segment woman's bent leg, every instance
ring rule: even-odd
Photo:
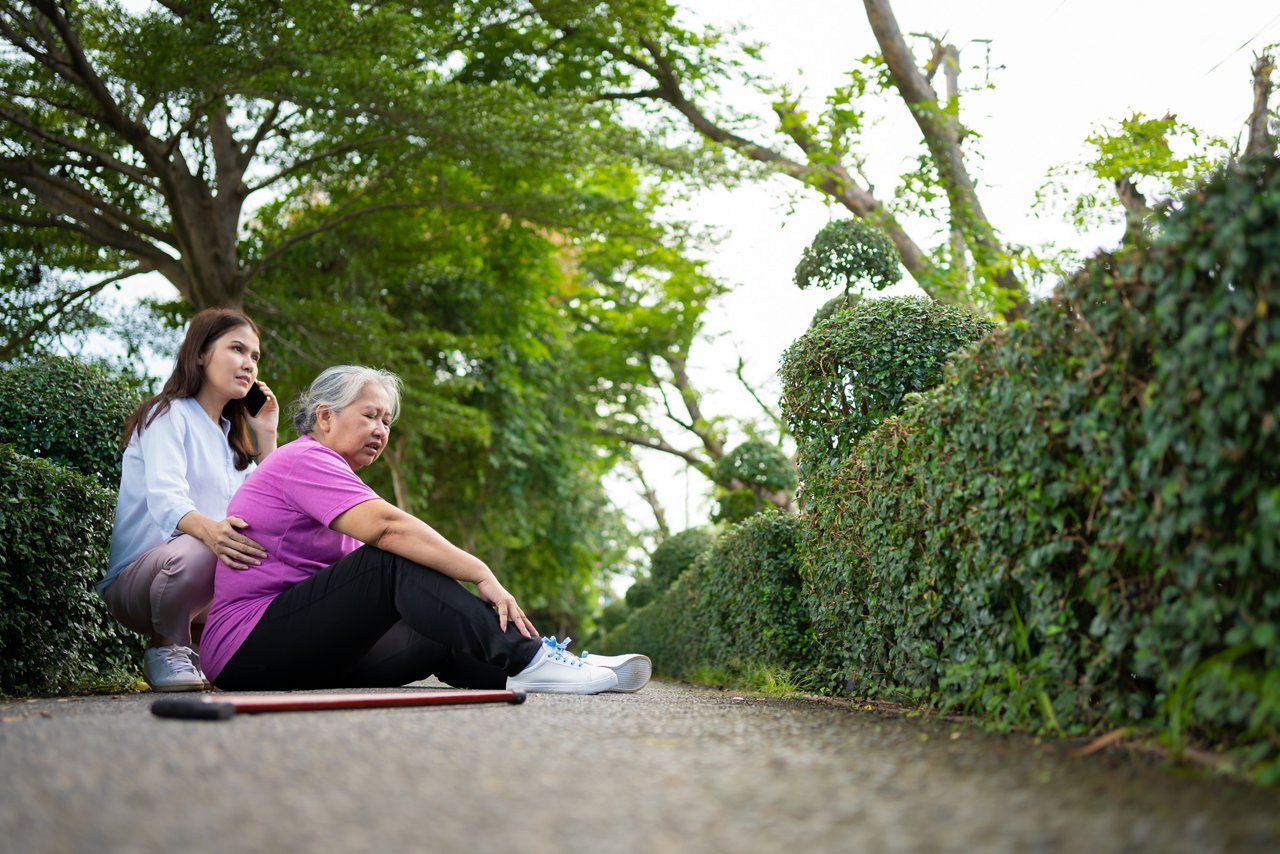
[[[453,688],[501,689],[506,686],[507,675],[502,669],[471,658],[420,635],[401,620],[385,633],[358,663],[348,679],[347,687],[394,687],[421,680],[433,675]]]
[[[150,637],[152,646],[174,645],[192,648],[191,620],[194,616],[204,611],[211,601],[216,557],[199,539],[184,534],[147,551],[123,571],[102,593],[111,614],[126,627]]]
[[[379,679],[406,677],[396,684],[422,679],[442,664],[441,650],[485,663],[508,676],[522,671],[538,652],[540,640],[523,638],[513,626],[500,632],[496,615],[486,603],[447,576],[367,545],[278,596],[215,681],[217,686],[237,690],[255,690],[351,686],[366,658],[399,622],[431,644],[409,643],[396,654],[395,670],[384,668]]]

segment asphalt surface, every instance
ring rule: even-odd
[[[220,722],[162,720],[149,714],[153,695],[0,702],[0,850],[7,852],[536,852],[1151,851],[1280,851],[1280,793],[1224,780],[1181,775],[1146,759],[1111,750],[1073,759],[1068,743],[984,734],[959,725],[885,715],[833,701],[736,697],[730,693],[654,681],[640,693],[589,697],[532,695],[525,704],[246,715]]]

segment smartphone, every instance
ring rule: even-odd
[[[247,394],[243,399],[244,405],[247,412],[250,417],[255,416],[266,403],[268,398],[259,385],[255,382],[250,387]]]

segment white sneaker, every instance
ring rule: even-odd
[[[204,676],[192,661],[193,651],[185,646],[169,645],[147,649],[144,655],[144,678],[154,691],[163,692],[200,691],[206,686]]]
[[[617,686],[618,678],[612,670],[588,664],[557,649],[545,649],[542,655],[522,672],[507,679],[507,688],[532,692],[593,694],[611,690]]]
[[[618,679],[618,686],[612,690],[620,692],[636,692],[645,686],[651,677],[652,671],[651,659],[641,654],[626,654],[614,656],[595,655],[584,651],[578,659],[589,665],[606,668],[614,671]],[[558,642],[555,636],[542,638],[544,646],[567,654],[567,648],[573,639],[567,637],[564,641]]]

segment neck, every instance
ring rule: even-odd
[[[215,424],[220,422],[222,411],[231,398],[219,393],[206,384],[194,398]]]

